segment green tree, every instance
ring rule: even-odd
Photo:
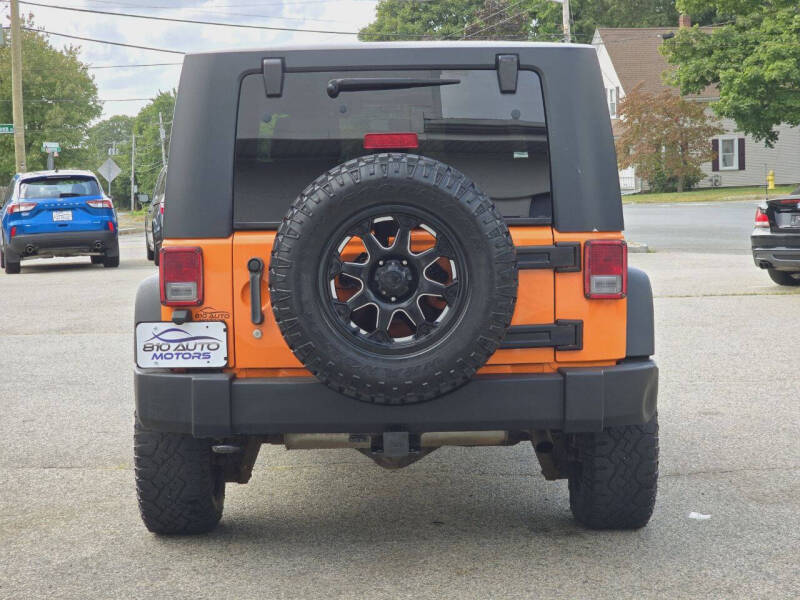
[[[713,156],[709,142],[710,138],[723,132],[718,123],[707,116],[704,103],[687,101],[670,89],[657,94],[643,92],[640,84],[625,96],[619,106],[619,114],[623,129],[615,144],[620,168],[635,167],[639,176],[647,180],[656,191],[683,191],[697,183],[704,175],[700,167],[702,163],[712,160]]]
[[[548,0],[436,0],[421,2],[405,0],[383,0],[377,7],[375,21],[360,31],[360,39],[368,41],[406,39],[526,39],[558,40],[563,36],[561,4]],[[668,27],[677,25],[678,15],[674,0],[571,0],[572,31],[575,41],[590,42],[596,27]],[[711,23],[716,17],[716,10],[707,8],[694,14],[700,23]]]
[[[159,129],[159,113],[161,113],[166,137],[164,145],[168,152],[172,119],[175,105],[176,91],[172,90],[167,92],[160,92],[149,104],[142,108],[135,118],[133,129],[136,139],[136,168],[135,179],[140,193],[152,194],[158,174],[162,167],[161,141]]]
[[[97,97],[97,88],[86,66],[78,58],[78,48],[71,46],[59,51],[51,45],[46,35],[37,32],[23,31],[21,35],[23,60],[23,95],[25,126],[26,162],[28,170],[46,169],[47,155],[40,150],[44,141],[59,142],[63,152],[56,159],[56,166],[62,168],[86,168],[85,142],[90,123],[100,115],[102,109]],[[0,48],[0,122],[12,123],[11,82],[11,56],[10,43]],[[13,135],[0,135],[0,182],[6,183],[15,171]]]
[[[111,187],[112,195],[118,206],[125,207],[129,206],[130,188],[130,167],[131,135],[135,120],[134,116],[116,115],[97,123],[90,128],[86,142],[86,163],[84,167],[96,172],[109,157],[123,170],[113,182]],[[108,189],[107,184],[101,179],[104,189]]]
[[[796,0],[710,0],[678,0],[677,7],[691,15],[713,5],[718,14],[736,15],[709,33],[695,27],[681,31],[664,45],[664,52],[668,60],[678,67],[670,75],[670,82],[678,85],[683,93],[698,93],[710,84],[718,87],[720,100],[712,105],[717,115],[735,120],[739,129],[772,147],[779,137],[775,127],[780,124],[800,125],[800,6]]]
[[[405,0],[383,0],[376,6],[376,20],[359,31],[359,39],[363,41],[382,41],[428,39],[460,39],[464,34],[464,28],[472,22],[475,11],[483,5],[483,0],[435,0],[422,2]]]

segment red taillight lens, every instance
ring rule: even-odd
[[[769,221],[768,216],[764,210],[760,206],[756,210],[754,226],[757,227],[769,227]]]
[[[160,286],[161,304],[168,306],[192,306],[202,304],[203,294],[203,268],[202,249],[195,247],[167,247],[160,250]]]
[[[164,205],[162,202],[160,205],[159,211],[162,216],[164,213]]]
[[[617,299],[625,297],[627,290],[627,244],[620,240],[594,240],[585,242],[584,289],[587,298],[598,299]]]
[[[9,205],[8,207],[7,214],[22,213],[28,212],[32,210],[36,207],[36,202],[17,202]]]
[[[363,145],[365,149],[415,149],[419,146],[417,133],[369,133],[364,135]]]
[[[113,232],[115,231],[115,227],[113,222],[112,221],[108,221],[107,223],[107,227],[109,231]]]
[[[17,229],[17,227],[16,226],[12,226],[10,230],[10,237],[12,238],[16,235]]]
[[[90,200],[86,201],[87,205],[93,208],[104,209],[112,209],[113,207],[111,200],[107,199],[100,199],[96,200]]]

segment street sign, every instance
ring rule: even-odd
[[[13,124],[0,124],[0,134],[12,134],[14,133],[14,129]]]
[[[105,178],[107,182],[111,183],[121,172],[120,168],[110,157],[99,167],[98,172]]]
[[[41,150],[42,152],[53,153],[57,153],[61,151],[60,143],[56,142],[43,142]]]

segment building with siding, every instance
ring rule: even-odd
[[[792,184],[800,182],[800,127],[778,126],[779,140],[772,149],[737,130],[735,122],[729,119],[719,119],[725,133],[708,141],[716,154],[716,159],[701,166],[706,177],[698,183],[700,187],[725,187],[763,185],[768,171],[774,171],[776,184]],[[616,136],[623,126],[617,114],[618,103],[628,92],[641,83],[643,91],[656,94],[671,88],[664,83],[662,75],[670,66],[659,50],[665,34],[674,33],[678,28],[597,28],[592,43],[597,51],[602,72],[613,130]],[[647,188],[646,183],[636,176],[634,168],[620,171],[620,182],[623,193],[633,193]],[[709,103],[719,98],[717,88],[710,86],[699,94],[688,96],[692,100]],[[689,26],[688,17],[682,16],[681,26]],[[708,112],[713,116],[710,106]]]

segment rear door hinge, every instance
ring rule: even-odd
[[[557,320],[556,323],[539,325],[521,325],[509,327],[505,337],[500,344],[500,349],[538,348],[547,347],[552,347],[558,350],[582,350],[583,322],[579,320]]]
[[[496,55],[496,68],[499,88],[502,94],[507,94],[516,93],[519,64],[519,59],[517,55],[506,54]]]
[[[262,73],[266,95],[268,97],[280,97],[282,94],[284,75],[284,60],[281,58],[266,58],[262,60]]]
[[[518,269],[553,269],[557,272],[573,272],[581,270],[581,246],[579,242],[565,242],[550,246],[520,246],[516,248]]]

